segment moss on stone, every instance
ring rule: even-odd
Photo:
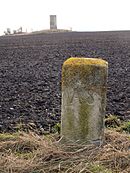
[[[66,65],[74,65],[72,66],[79,65],[96,65],[105,66],[105,68],[108,64],[107,61],[103,60],[104,59],[92,58],[85,58],[81,57],[81,58],[76,57],[72,57],[68,59],[64,62],[63,66]]]
[[[79,124],[80,138],[81,140],[85,140],[85,139],[87,136],[89,132],[89,124],[88,120],[89,122],[90,110],[90,105],[89,107],[85,100],[82,100],[80,107],[79,116]]]
[[[62,84],[63,88],[65,86],[72,85],[72,87],[74,83],[79,80],[83,83],[88,83],[92,85],[106,85],[101,82],[107,80],[102,80],[103,78],[106,79],[107,77],[106,69],[108,64],[107,62],[101,59],[89,58],[70,58],[64,62],[62,70]],[[91,76],[95,76],[95,80],[91,79]],[[91,82],[86,82],[86,81],[90,81]],[[100,77],[100,79],[97,78]]]

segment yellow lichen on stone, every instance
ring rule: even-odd
[[[72,57],[68,59],[64,62],[63,66],[66,65],[94,65],[107,66],[108,65],[107,61],[103,60],[104,59],[90,58],[85,58],[81,57],[81,58],[76,57]]]
[[[87,83],[88,83],[87,80],[92,81],[88,84],[94,85],[104,85],[101,83],[102,84],[98,84],[103,81],[105,81],[101,79],[108,77],[106,75],[106,71],[108,64],[105,60],[94,58],[72,58],[74,57],[67,59],[64,63],[62,69],[62,86],[72,85],[76,82],[73,81],[76,81],[81,80],[79,81],[86,84]],[[98,79],[92,80],[94,79],[91,80],[91,75]],[[100,80],[99,78],[100,75]]]

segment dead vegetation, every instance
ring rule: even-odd
[[[14,134],[0,134],[0,173],[59,173],[93,173],[114,173],[112,172],[121,173],[126,173],[130,172],[130,136],[126,134],[117,132],[110,130],[106,130],[105,135],[105,141],[103,145],[96,147],[92,145],[84,146],[61,146],[58,141],[58,134],[52,135],[40,136],[35,133],[30,132],[28,133],[22,132],[18,132]]]

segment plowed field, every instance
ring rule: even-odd
[[[130,31],[124,31],[122,32],[106,32],[82,33],[78,32],[62,33],[38,34],[40,35],[6,36],[0,37],[0,131],[13,131],[13,130],[17,123],[23,123],[33,125],[42,130],[48,130],[60,121],[61,109],[61,70],[63,62],[70,57],[93,57],[97,58],[100,57],[108,61],[109,65],[108,90],[107,95],[107,114],[114,114],[126,119],[130,118]]]

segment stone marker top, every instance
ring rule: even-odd
[[[107,61],[103,60],[104,59],[92,58],[85,58],[81,57],[81,58],[76,57],[72,57],[68,59],[64,62],[63,66],[64,65],[75,65],[73,66],[78,65],[91,65],[104,66],[108,66],[108,65]]]
[[[101,59],[95,58],[88,58],[80,57],[82,58],[76,57],[72,57],[68,59],[64,62],[62,69],[62,87],[66,86],[66,87],[71,85],[71,86],[75,87],[75,83],[78,83],[75,81],[80,81],[81,84],[82,82],[82,86],[97,86],[97,85],[104,88],[106,85],[107,73],[108,65],[107,61]]]

